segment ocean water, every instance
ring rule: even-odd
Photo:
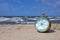
[[[0,25],[5,24],[34,24],[38,17],[39,19],[39,16],[0,16]],[[51,22],[52,23],[60,23],[60,17],[56,17],[46,16],[46,18],[48,18]]]

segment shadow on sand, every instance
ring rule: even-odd
[[[46,33],[51,33],[56,32],[54,30],[50,30]]]
[[[50,30],[46,32],[41,32],[37,31],[40,33],[54,33],[56,31],[52,30]]]

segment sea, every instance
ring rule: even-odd
[[[41,16],[0,16],[0,25],[7,24],[35,24],[35,23],[38,17],[39,18]],[[47,18],[52,22],[50,23],[54,23],[55,25],[55,23],[59,24],[60,22],[60,16],[53,16],[55,17],[51,16],[44,16]]]

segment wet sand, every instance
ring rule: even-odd
[[[60,30],[54,30],[52,27],[51,30],[47,33],[41,33],[37,32],[36,28],[35,30],[33,23],[32,25],[25,25],[20,24],[16,25],[0,25],[0,40],[60,40]],[[54,25],[53,24],[53,26],[54,26]]]

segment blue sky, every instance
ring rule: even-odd
[[[60,16],[60,0],[0,0],[0,16],[41,16],[42,11],[44,11],[46,16]]]

